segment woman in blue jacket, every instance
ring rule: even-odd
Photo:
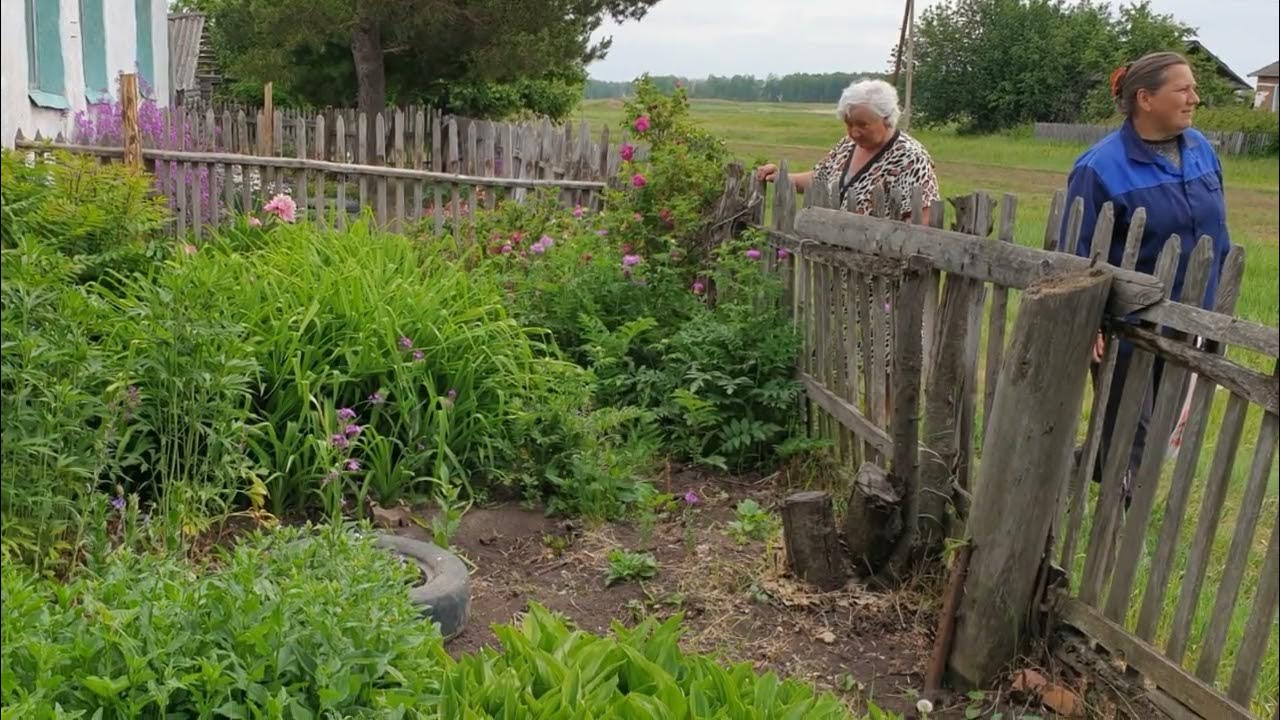
[[[1069,177],[1067,207],[1081,197],[1085,209],[1078,254],[1089,256],[1095,218],[1105,202],[1112,202],[1116,218],[1108,262],[1119,268],[1130,221],[1137,208],[1146,208],[1146,225],[1141,238],[1136,270],[1153,274],[1157,258],[1171,235],[1181,239],[1181,255],[1171,293],[1173,299],[1201,306],[1214,297],[1219,276],[1229,245],[1221,163],[1207,138],[1191,126],[1199,99],[1195,77],[1185,57],[1173,52],[1153,53],[1116,70],[1111,79],[1111,91],[1126,119],[1122,127],[1101,140],[1078,159]],[[1212,238],[1215,263],[1204,298],[1182,298],[1181,291],[1191,252],[1204,234]],[[1107,453],[1133,346],[1121,340],[1103,427],[1102,452],[1096,467],[1101,468]],[[1150,390],[1146,395],[1125,478],[1126,497],[1147,440],[1146,435],[1162,365],[1157,361]],[[1095,365],[1103,355],[1103,340],[1100,334],[1094,352]]]

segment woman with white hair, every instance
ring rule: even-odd
[[[889,218],[910,220],[912,194],[917,187],[921,190],[925,208],[940,197],[932,160],[922,144],[896,128],[900,115],[897,90],[882,80],[868,80],[853,83],[844,90],[837,106],[837,114],[846,124],[846,134],[813,170],[790,176],[798,190],[803,192],[813,183],[825,184],[838,206],[859,214],[870,214],[873,208],[874,189],[879,186],[885,190]],[[768,181],[774,178],[778,168],[772,163],[757,169],[758,178]]]

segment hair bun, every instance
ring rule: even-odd
[[[1117,67],[1110,76],[1110,90],[1113,97],[1119,97],[1121,93],[1121,88],[1125,77],[1129,68],[1128,64]]]

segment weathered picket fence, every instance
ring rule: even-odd
[[[1277,132],[1257,132],[1201,130],[1220,153],[1233,155],[1252,154],[1259,154],[1275,148],[1277,143]],[[1113,125],[1058,123],[1034,123],[1033,135],[1036,139],[1075,144],[1092,144],[1114,131],[1117,127]]]
[[[860,475],[848,511],[864,523],[896,513],[904,530],[875,557],[855,559],[892,571],[913,546],[933,546],[946,535],[967,540],[954,565],[956,595],[944,609],[934,685],[944,665],[960,684],[988,684],[1033,639],[1080,633],[1118,658],[1140,680],[1139,706],[1174,717],[1247,718],[1267,652],[1273,653],[1280,578],[1280,531],[1273,492],[1280,391],[1277,374],[1267,375],[1223,355],[1227,346],[1272,365],[1280,354],[1280,331],[1232,316],[1243,273],[1243,248],[1229,253],[1214,303],[1206,309],[1167,296],[1181,244],[1168,242],[1154,276],[1133,271],[1144,215],[1133,218],[1121,268],[1107,265],[1114,218],[1105,207],[1093,229],[1092,258],[1076,257],[1082,213],[1055,197],[1042,250],[1013,244],[1016,197],[1003,196],[996,238],[995,200],[982,193],[954,200],[958,222],[942,230],[942,206],[912,206],[913,224],[830,209],[819,189],[797,213],[795,193],[784,172],[774,191],[771,238],[789,254],[779,264],[805,342],[799,372],[806,389],[811,426],[854,463],[873,462],[890,469],[886,481]],[[1137,409],[1158,365],[1164,365],[1143,456],[1126,512],[1121,482],[1138,423]],[[1107,458],[1098,460],[1103,418],[1121,338],[1135,346]],[[1106,354],[1098,368],[1090,413],[1083,412],[1091,342],[1099,326],[1107,330]],[[1188,298],[1211,273],[1211,241],[1205,238],[1187,263]],[[1189,393],[1190,405],[1176,458],[1170,460],[1168,442]],[[1213,458],[1202,463],[1206,432],[1221,412]],[[846,539],[865,550],[867,532],[846,523]],[[1239,497],[1234,516],[1223,516],[1230,489]],[[1214,558],[1220,556],[1217,583],[1205,583]],[[1247,471],[1233,475],[1236,456],[1247,457]],[[1241,592],[1247,576],[1257,580],[1251,598]],[[1082,458],[1074,464],[1072,450],[1082,436]],[[1101,484],[1089,482],[1102,461]]]

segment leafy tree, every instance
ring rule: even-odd
[[[1107,4],[1087,0],[1073,5],[1059,0],[947,0],[924,11],[918,28],[914,104],[922,120],[941,123],[956,122],[971,130],[990,131],[1029,121],[1079,121],[1106,118],[1115,112],[1107,85],[1110,71],[1122,63],[1157,50],[1185,51],[1196,31],[1166,14],[1154,13],[1146,1],[1123,7],[1116,15]],[[1207,57],[1191,56],[1207,103],[1229,101],[1231,89],[1216,75]]]
[[[612,40],[590,41],[606,16],[619,22],[640,19],[658,0],[186,0],[186,6],[208,13],[213,46],[225,72],[239,81],[239,88],[255,88],[268,81],[307,104],[348,105],[354,95],[361,111],[380,112],[388,101],[436,103],[453,110],[493,116],[528,110],[556,116],[566,114],[581,96],[586,64],[605,56]]]

